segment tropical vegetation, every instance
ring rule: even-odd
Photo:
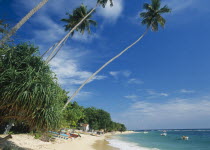
[[[68,98],[67,92],[61,88],[57,81],[56,75],[51,71],[49,65],[46,64],[39,54],[39,49],[33,45],[28,43],[23,43],[15,46],[11,45],[6,45],[2,48],[0,48],[0,100],[1,103],[0,108],[0,120],[1,132],[3,132],[7,124],[12,123],[16,125],[11,129],[17,132],[43,131],[56,130],[62,127],[79,129],[82,123],[89,123],[92,130],[109,129],[109,131],[116,130],[124,131],[125,129],[118,128],[110,126],[109,125],[112,121],[109,113],[103,110],[94,108],[85,108],[74,102],[69,105],[66,110],[62,112],[63,107]]]
[[[0,108],[0,122],[14,120],[25,121],[31,128],[36,129],[43,129],[45,130],[59,127],[61,113],[60,110],[62,108],[66,94],[64,90],[58,85],[57,80],[54,73],[50,69],[44,62],[41,58],[38,53],[38,49],[32,45],[24,43],[15,46],[6,46],[0,49],[2,53],[0,57],[0,99],[1,103]]]
[[[7,28],[9,24],[5,24],[4,21],[0,20],[1,47],[0,48],[0,125],[0,129],[4,129],[7,124],[16,124],[13,128],[17,131],[25,131],[23,132],[38,131],[45,132],[51,130],[56,130],[64,127],[69,128],[79,129],[81,125],[85,123],[89,124],[91,129],[95,130],[116,131],[125,131],[126,129],[125,125],[120,123],[114,122],[111,118],[110,114],[104,110],[91,107],[86,108],[80,105],[76,102],[71,102],[83,87],[90,81],[104,68],[140,41],[145,36],[148,31],[158,31],[160,25],[163,28],[166,22],[162,15],[171,11],[167,5],[161,7],[161,0],[151,0],[151,4],[146,3],[142,6],[146,11],[139,14],[142,19],[142,25],[146,26],[145,32],[133,43],[107,62],[94,73],[75,91],[71,97],[68,96],[68,92],[63,89],[58,83],[58,80],[55,73],[51,71],[50,67],[47,63],[55,57],[67,40],[69,36],[73,36],[75,31],[83,34],[86,32],[91,33],[91,27],[97,25],[96,21],[92,20],[92,15],[98,6],[106,7],[108,1],[112,7],[113,3],[112,0],[97,0],[94,8],[88,10],[86,6],[82,4],[79,8],[74,9],[72,14],[68,13],[66,14],[68,18],[61,19],[61,21],[66,23],[64,27],[67,32],[66,36],[48,50],[44,54],[50,53],[45,61],[39,52],[39,48],[29,43],[7,43],[8,39],[37,11],[45,4],[46,4],[48,0],[44,0],[32,10],[13,28],[8,32]]]

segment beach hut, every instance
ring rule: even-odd
[[[90,131],[89,130],[89,124],[82,124],[82,130],[86,132]]]

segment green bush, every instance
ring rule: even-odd
[[[60,127],[60,122],[62,117],[61,110],[64,104],[64,100],[67,96],[66,92],[60,87],[58,83],[54,73],[50,69],[48,65],[42,60],[38,53],[38,49],[31,45],[24,43],[25,44],[20,44],[14,47],[12,46],[8,46],[0,49],[3,54],[0,57],[0,104],[1,102],[0,111],[0,125],[2,122],[6,122],[11,119],[17,121],[24,122],[33,130],[50,131],[48,130],[56,129]]]

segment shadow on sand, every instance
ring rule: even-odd
[[[33,149],[23,148],[18,146],[13,142],[8,140],[12,138],[12,136],[10,135],[7,136],[3,137],[5,138],[0,137],[0,150],[31,150]]]

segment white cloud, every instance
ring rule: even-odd
[[[165,5],[165,4],[169,6],[171,9],[172,7],[173,13],[174,13],[182,11],[186,9],[187,8],[188,8],[194,4],[192,3],[196,0],[169,0],[171,1],[166,0],[162,3]]]
[[[110,71],[109,74],[115,78],[117,79],[121,76],[125,77],[129,77],[131,74],[131,72],[126,70],[127,71]]]
[[[209,5],[209,0],[202,0],[202,2],[199,0],[173,0],[167,1],[169,0],[164,0],[163,3],[164,5],[168,5],[172,10],[172,14],[180,13],[184,11],[186,11],[190,9],[193,9],[195,13],[201,12],[205,12],[203,13],[209,12],[208,3]]]
[[[123,96],[128,99],[135,100],[139,98],[139,96],[135,95],[130,95],[126,96]]]
[[[143,84],[144,82],[138,79],[134,78],[130,79],[129,79],[128,83],[131,84]]]
[[[83,34],[76,32],[72,38],[74,40],[80,41],[86,43],[92,42],[93,39],[96,39],[100,37],[97,33],[93,33],[89,34],[86,32]]]
[[[170,96],[168,95],[170,94],[161,92],[157,92],[154,90],[146,90],[147,92],[151,97],[149,98],[153,98],[161,96],[166,96],[164,97]]]
[[[190,99],[173,99],[175,100],[170,100],[166,102],[160,103],[154,103],[143,101],[134,102],[123,114],[116,116],[116,118],[118,118],[124,122],[131,129],[143,129],[148,128],[146,129],[171,128],[204,128],[209,127],[210,123],[210,121],[205,118],[209,118],[210,114],[210,100]]]
[[[37,17],[33,17],[31,21],[34,23],[36,23],[36,27],[40,26],[44,29],[38,29],[32,30],[33,35],[34,33],[33,39],[41,43],[48,43],[55,44],[53,43],[58,42],[59,39],[63,38],[66,33],[65,32],[63,27],[54,21],[49,17],[45,15]]]
[[[119,73],[120,72],[115,71],[112,71],[108,73],[114,77],[117,77]]]
[[[165,96],[166,97],[170,95],[166,93],[165,93],[160,93],[161,96]]]
[[[84,101],[89,97],[93,95],[93,93],[92,92],[84,91],[80,91],[76,96],[74,99],[74,100],[79,101]]]
[[[92,75],[92,72],[82,70],[79,65],[78,65],[76,60],[71,59],[71,57],[70,53],[65,52],[61,52],[61,54],[55,57],[50,63],[50,66],[51,64],[53,70],[56,74],[59,80],[59,83],[63,85],[70,85],[68,86],[75,85],[79,85],[81,84],[88,78]],[[94,80],[101,80],[107,78],[104,76],[99,75],[95,77]],[[70,51],[74,51],[75,50],[69,47]]]
[[[187,93],[185,94],[190,93],[194,93],[196,91],[191,90],[181,89],[180,92],[183,93]]]
[[[123,0],[114,0],[114,5],[115,6],[111,7],[108,5],[104,8],[100,7],[98,11],[99,15],[104,17],[106,20],[107,21],[112,21],[110,22],[116,21],[121,15],[122,17],[123,5]]]

